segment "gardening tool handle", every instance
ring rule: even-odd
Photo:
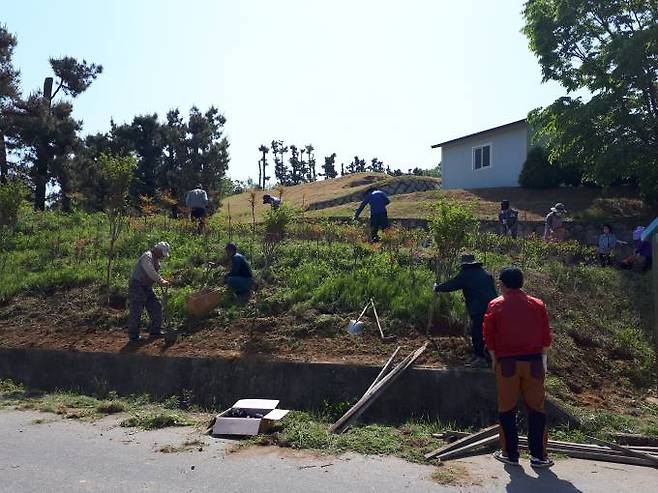
[[[375,305],[374,301],[371,297],[370,302],[371,306],[372,304],[373,311],[380,334],[382,338],[383,339],[384,339],[384,335],[380,322]]]
[[[366,311],[370,305],[371,304],[371,300],[369,300],[366,304],[362,311],[356,320],[356,322],[360,321],[360,320],[364,315]]]

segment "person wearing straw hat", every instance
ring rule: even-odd
[[[563,216],[567,214],[567,210],[563,203],[556,203],[555,206],[551,207],[549,214],[546,216],[545,220],[544,241],[560,242],[564,240],[565,233],[565,229],[563,220]]]
[[[462,290],[471,323],[471,335],[473,347],[473,357],[467,364],[467,366],[488,368],[488,355],[485,350],[482,330],[484,315],[490,301],[497,297],[497,293],[493,276],[482,267],[482,263],[477,261],[473,254],[463,254],[461,258],[461,270],[455,277],[441,284],[435,283],[434,291],[438,293]]]
[[[163,335],[161,330],[162,320],[162,306],[153,289],[155,283],[165,287],[169,285],[169,281],[163,279],[159,273],[160,267],[160,261],[170,257],[170,245],[162,240],[140,256],[132,273],[129,283],[129,308],[128,331],[131,342],[137,342],[141,339],[139,331],[139,325],[142,313],[146,309],[150,319],[149,333],[151,337],[158,337]]]

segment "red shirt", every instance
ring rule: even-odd
[[[541,353],[544,347],[549,347],[552,340],[552,335],[545,304],[541,300],[528,295],[522,289],[508,291],[490,302],[484,319],[483,332],[487,349],[495,352],[496,358],[514,356],[537,354]]]

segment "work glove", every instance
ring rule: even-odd
[[[435,282],[433,286],[433,291],[436,293],[440,292],[439,291],[439,284]]]

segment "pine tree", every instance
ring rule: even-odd
[[[328,179],[336,178],[337,172],[335,166],[336,153],[332,153],[331,155],[324,158],[324,165],[322,166],[323,170],[323,175]],[[341,163],[341,171],[343,166]]]

